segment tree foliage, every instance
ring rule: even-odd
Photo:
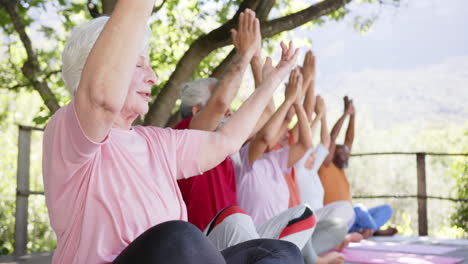
[[[458,199],[468,199],[468,157],[463,157],[458,160],[452,164],[451,174],[456,181],[455,191]],[[453,225],[465,231],[464,232],[463,236],[468,237],[468,202],[462,202],[457,205],[455,212],[451,216],[451,221]],[[465,136],[468,136],[468,131],[465,132]]]
[[[346,5],[353,0],[294,1],[278,0],[228,0],[202,1],[157,0],[150,20],[153,36],[151,42],[150,57],[159,79],[159,83],[155,85],[152,92],[155,98],[150,107],[150,111],[145,118],[145,124],[164,126],[171,116],[178,96],[178,86],[192,78],[209,76],[226,57],[232,48],[229,31],[235,24],[239,12],[246,8],[254,9],[261,21],[263,38],[273,38],[279,34],[303,25],[309,27],[314,24],[322,24],[328,20],[339,20],[349,13]],[[61,65],[61,53],[67,37],[74,26],[94,17],[111,12],[117,0],[0,0],[0,50],[4,55],[0,57],[0,88],[16,92],[36,91],[45,103],[34,119],[37,125],[44,124],[55,111],[70,100],[70,96],[65,89],[60,75]],[[371,4],[376,0],[357,1]],[[228,64],[230,57],[226,58],[224,66]],[[393,4],[399,0],[387,0]]]

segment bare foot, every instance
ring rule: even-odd
[[[317,264],[343,264],[345,259],[343,254],[336,252],[331,252],[329,253],[328,253],[319,257],[317,261]]]
[[[345,248],[348,247],[349,243],[351,242],[348,237],[348,234],[338,245],[338,246],[334,248],[334,250],[341,251]]]
[[[390,227],[384,230],[380,230],[380,229],[375,232],[374,235],[379,236],[392,236],[397,233],[398,233],[398,230],[397,229],[393,227]]]
[[[350,233],[345,237],[349,238],[350,242],[358,243],[359,242],[364,239],[363,235],[359,234],[361,233],[355,232],[351,232],[353,233]]]
[[[364,238],[368,238],[372,236],[374,232],[373,231],[373,230],[369,228],[366,228],[361,231],[360,232]]]

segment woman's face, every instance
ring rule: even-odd
[[[133,75],[128,92],[122,111],[122,114],[126,116],[131,116],[135,115],[135,117],[146,114],[149,108],[148,104],[151,98],[151,90],[152,86],[156,84],[156,80],[157,80],[155,72],[152,69],[149,63],[149,57],[146,55],[140,55],[135,66]]]

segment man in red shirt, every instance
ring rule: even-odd
[[[236,49],[236,54],[230,67],[219,80],[214,78],[199,79],[182,85],[181,90],[181,101],[180,112],[183,120],[175,126],[175,129],[192,129],[208,131],[215,131],[231,114],[230,105],[237,93],[244,73],[250,62],[254,75],[256,88],[261,80],[262,68],[260,43],[253,43],[256,39],[260,42],[262,38],[241,38],[242,32],[234,32],[233,38]],[[234,167],[229,157],[216,167],[198,176],[187,179],[179,180],[178,184],[187,207],[188,221],[203,231],[220,210],[229,206],[238,205],[236,187],[236,181]],[[274,106],[270,103],[251,134],[252,135],[261,128],[274,111]],[[246,56],[253,47],[256,53],[251,57]]]

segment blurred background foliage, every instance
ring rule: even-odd
[[[3,151],[0,161],[0,255],[11,254],[13,250],[13,241],[16,180],[18,124],[43,127],[51,114],[29,80],[22,74],[21,68],[27,58],[24,47],[4,9],[0,8],[0,147]],[[195,39],[226,22],[236,12],[241,0],[194,1],[156,0],[156,6],[162,6],[151,19],[150,24],[153,31],[150,56],[160,82],[153,90],[153,95],[157,95],[190,45]],[[27,0],[19,1],[19,10],[33,44],[40,66],[45,71],[36,78],[45,80],[61,106],[71,100],[60,76],[60,57],[65,41],[72,27],[91,18],[89,7],[103,8],[101,1],[67,0]],[[358,121],[354,152],[369,152],[378,150],[397,151],[468,152],[468,127],[448,127],[428,129],[420,131],[415,127],[402,126],[389,129],[380,129],[365,121],[371,114],[371,110],[358,108]],[[416,194],[416,160],[414,156],[386,156],[382,157],[352,157],[348,173],[354,195],[404,194]],[[468,199],[468,159],[464,157],[426,157],[428,194]],[[429,200],[429,234],[435,236],[468,237],[468,204],[434,200]],[[56,247],[55,236],[50,227],[44,196],[34,195],[29,198],[28,252],[50,251]],[[416,199],[391,199],[359,200],[355,201],[371,206],[386,202],[394,207],[395,214],[391,221],[402,233],[415,235],[417,231]],[[365,32],[371,28],[378,15],[362,16],[343,7],[329,15],[301,26],[307,30],[331,21],[338,21],[347,16],[353,16],[353,27],[360,32]],[[33,132],[31,151],[31,191],[42,191],[41,160],[42,132]],[[213,70],[231,50],[233,46],[227,46],[209,54],[198,66],[193,78],[209,76]],[[296,12],[318,1],[294,1],[278,0],[268,18],[279,17]],[[284,32],[262,42],[266,55],[272,55],[279,39],[284,38],[290,33]],[[398,5],[399,1],[356,0],[363,5]],[[330,128],[341,113],[331,108],[328,120]],[[298,46],[311,46],[311,39],[297,39]],[[235,109],[245,97],[241,94],[233,104]],[[283,97],[279,91],[274,97],[277,104]],[[251,78],[247,78],[242,86],[252,86]]]

